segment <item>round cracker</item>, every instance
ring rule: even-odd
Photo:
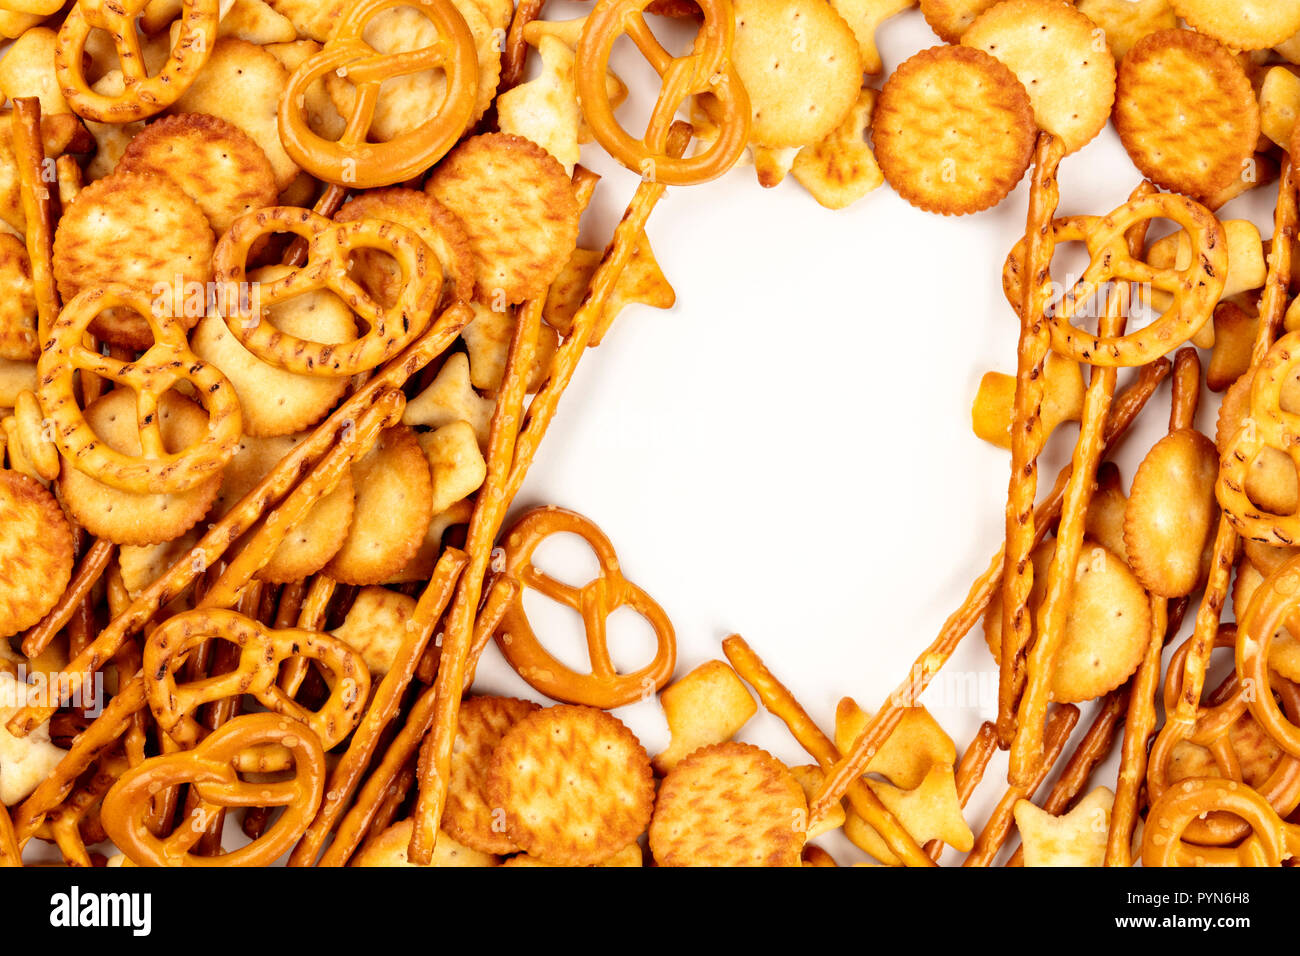
[[[468,236],[459,218],[430,195],[413,189],[396,187],[368,191],[344,205],[334,217],[336,222],[348,222],[364,219],[376,219],[396,223],[413,231],[430,247],[442,268],[444,302],[472,299],[475,281],[473,252]],[[393,260],[372,250],[360,249],[355,254],[357,276],[370,293],[386,303],[398,299],[401,271]]]
[[[919,4],[922,15],[935,34],[946,42],[954,44],[961,42],[962,36],[980,14],[995,4],[999,0],[920,0]]]
[[[1193,29],[1237,50],[1259,50],[1279,45],[1300,32],[1300,5],[1291,0],[1173,0],[1174,9]]]
[[[152,545],[125,545],[120,547],[118,553],[118,563],[123,584],[132,600],[136,599],[174,564],[194,548],[201,536],[197,527],[171,541]]]
[[[458,216],[465,228],[474,254],[477,298],[486,303],[512,304],[543,295],[576,249],[580,210],[570,181],[559,162],[539,146],[522,137],[492,132],[463,141],[436,167],[426,186],[427,192]]]
[[[872,136],[876,157],[886,179],[907,202],[931,212],[960,215],[986,209],[1000,202],[1022,178],[1030,162],[1036,130],[1030,98],[1015,75],[1002,63],[982,51],[960,45],[923,50],[900,65],[883,86],[873,115]]]
[[[1203,576],[1206,546],[1216,526],[1218,513],[1214,490],[1218,474],[1219,457],[1212,441],[1193,429],[1181,429],[1164,436],[1146,455],[1134,476],[1125,514],[1124,533],[1127,561],[1144,588],[1161,597],[1174,598],[1191,594]]]
[[[1215,40],[1189,31],[1175,29],[1149,34],[1133,46],[1120,64],[1114,114],[1115,124],[1124,146],[1137,168],[1156,184],[1195,197],[1209,197],[1229,187],[1252,159],[1260,133],[1260,113],[1253,87],[1239,60]]]
[[[74,543],[71,528],[57,501],[41,483],[16,471],[0,469],[0,526],[5,530],[0,536],[0,640],[37,624],[57,601],[70,580],[74,558]]]
[[[1068,152],[1076,151],[1094,138],[1107,123],[1115,97],[1116,79],[1115,62],[1106,44],[1097,40],[1098,26],[1064,0],[1005,0],[982,13],[962,36],[961,44],[982,50],[1000,60],[1016,75],[1028,93],[1038,126],[1060,137]]]
[[[654,797],[654,782],[648,754],[633,733],[620,720],[601,710],[585,706],[560,705],[525,715],[506,733],[493,753],[485,787],[490,807],[503,809],[507,836],[525,852],[557,864],[574,866],[598,863],[635,841],[650,821]]]
[[[197,113],[183,113],[154,122],[133,138],[119,162],[118,170],[152,173],[170,179],[198,204],[218,236],[224,233],[237,217],[276,203],[278,194],[273,168],[260,147],[238,127],[218,117]]]
[[[215,242],[213,232],[200,207],[172,180],[145,171],[117,171],[85,187],[59,220],[53,244],[53,270],[60,294],[66,302],[82,290],[116,282],[151,292],[189,329],[202,317],[203,308],[193,308],[192,301],[205,302]],[[103,341],[143,350],[154,342],[145,318],[111,309],[92,321],[89,329]]]
[[[861,86],[863,66],[856,38],[848,25],[826,0],[735,0],[735,35],[730,59],[749,96],[752,110],[751,142],[771,147],[791,147],[817,142],[834,129],[856,101]]]
[[[1052,699],[1072,703],[1094,699],[1120,686],[1136,670],[1150,639],[1150,599],[1128,566],[1119,557],[1098,543],[1085,538],[1077,565],[1073,597],[1052,674]],[[1037,622],[1056,541],[1048,540],[1033,551],[1034,583],[1028,602]],[[985,639],[995,658],[999,654],[1002,611],[1001,595],[997,592],[990,603],[984,619]]]
[[[354,486],[350,472],[345,472],[339,483],[331,493],[319,499],[299,523],[291,527],[270,559],[256,575],[260,580],[276,583],[299,581],[319,571],[337,553],[350,527],[354,509]],[[213,511],[214,520],[224,516],[304,439],[306,435],[259,437],[245,435],[241,439],[234,455],[225,468]]]
[[[37,311],[29,255],[23,242],[9,233],[0,233],[0,287],[5,293],[0,300],[0,359],[15,361],[34,361],[39,358],[40,349],[37,328]]]
[[[659,866],[798,866],[805,839],[806,800],[801,786],[787,768],[765,751],[746,743],[728,742],[702,747],[676,765],[661,784],[649,832],[649,846]]]
[[[445,809],[442,827],[459,842],[482,852],[503,855],[517,852],[518,848],[506,833],[501,814],[495,813],[487,796],[486,785],[492,756],[502,737],[522,719],[540,707],[534,702],[520,699],[488,696],[475,696],[464,700],[459,711],[457,735],[454,744]]]
[[[169,494],[137,494],[112,488],[65,464],[58,477],[60,497],[74,519],[94,535],[120,544],[145,545],[170,541],[185,533],[207,513],[220,487],[223,476],[216,474],[187,491]],[[102,396],[85,410],[85,420],[105,444],[124,455],[140,454],[135,394],[128,389],[118,388]],[[168,391],[158,403],[158,420],[165,448],[172,453],[195,444],[206,434],[208,417],[201,407],[174,391]]]
[[[414,823],[410,820],[405,820],[390,827],[374,839],[368,842],[350,864],[355,867],[415,867],[420,865],[409,861],[408,850]],[[439,835],[429,867],[488,867],[498,865],[495,857],[463,846],[444,832]]]
[[[253,355],[236,339],[220,316],[211,313],[198,324],[191,338],[191,348],[198,357],[217,367],[231,382],[240,401],[245,434],[267,437],[291,434],[311,426],[323,418],[347,390],[349,380],[296,373],[282,369]],[[266,320],[282,332],[302,339],[329,344],[348,342],[357,339],[355,316],[343,301],[327,289],[318,289],[273,305],[266,310]],[[249,274],[253,284],[272,282],[292,271],[286,266],[266,266]]]
[[[412,428],[399,424],[384,431],[371,451],[352,465],[355,504],[350,528],[338,551],[323,569],[327,575],[343,583],[361,585],[383,583],[399,571],[417,552],[430,522],[432,502],[432,476],[428,463]]]
[[[1269,513],[1278,514],[1293,514],[1300,503],[1300,477],[1293,462],[1283,450],[1270,446],[1264,446],[1249,464],[1245,489],[1246,495],[1251,502]],[[1253,374],[1242,374],[1224,394],[1217,419],[1215,443],[1220,456],[1227,453],[1231,441],[1245,420],[1250,408],[1250,396]],[[1284,383],[1281,404],[1283,411],[1294,412],[1300,409],[1300,404],[1293,397],[1298,379],[1293,378]]]

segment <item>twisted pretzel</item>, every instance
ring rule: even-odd
[[[269,207],[239,218],[217,244],[213,260],[214,280],[231,289],[246,281],[250,250],[259,239],[277,233],[291,233],[308,241],[304,264],[273,282],[257,284],[250,299],[251,309],[245,309],[236,296],[226,296],[221,305],[226,326],[244,347],[266,362],[296,373],[337,378],[348,377],[373,369],[397,354],[424,331],[431,319],[442,285],[441,265],[418,236],[396,223],[366,219],[337,224],[311,211],[292,207]],[[264,310],[289,299],[326,288],[341,298],[370,328],[357,339],[341,344],[325,344],[286,334],[264,319]],[[376,249],[392,257],[402,271],[400,290],[394,302],[385,306],[371,297],[348,274],[351,259],[359,249]]]
[[[1153,802],[1144,831],[1142,855],[1143,866],[1239,866],[1246,867],[1279,866],[1284,858],[1300,853],[1300,826],[1285,823],[1264,798],[1248,786],[1234,781],[1215,778],[1197,778],[1182,782]],[[1225,811],[1239,817],[1251,832],[1247,838],[1235,847],[1205,847],[1188,843],[1183,839],[1188,826],[1202,816],[1214,811]]]
[[[1300,472],[1300,416],[1281,408],[1281,394],[1286,383],[1300,367],[1300,330],[1283,335],[1267,352],[1251,380],[1249,412],[1232,437],[1222,456],[1216,494],[1223,512],[1239,535],[1265,544],[1290,546],[1300,541],[1300,514],[1282,515],[1267,512],[1252,501],[1246,491],[1249,469],[1261,452],[1270,447],[1283,450]]]
[[[281,139],[288,155],[305,170],[327,182],[370,188],[410,180],[435,164],[456,142],[474,117],[479,71],[473,34],[451,0],[421,0],[417,8],[436,26],[440,38],[434,45],[407,52],[381,55],[362,39],[366,27],[377,14],[392,8],[411,5],[408,0],[360,0],[349,7],[320,52],[304,61],[293,73],[280,100],[278,119]],[[416,128],[382,144],[366,141],[384,79],[440,68],[446,76],[446,94],[437,109]],[[306,93],[311,86],[328,73],[335,73],[355,86],[355,106],[338,141],[325,140],[309,128],[306,111]]]
[[[688,185],[714,179],[732,168],[748,142],[751,117],[750,103],[741,81],[729,59],[735,27],[731,0],[699,0],[703,18],[690,55],[675,58],[659,43],[641,13],[652,0],[598,0],[586,23],[577,48],[574,75],[580,106],[596,140],[619,162],[646,179],[672,185]],[[625,32],[658,73],[663,82],[644,135],[638,140],[626,132],[616,120],[606,87],[606,75],[613,45]],[[674,157],[668,148],[668,134],[678,109],[691,96],[709,93],[716,97],[719,106],[718,137],[704,152],[689,158]]]
[[[557,700],[609,709],[649,697],[670,679],[676,662],[675,631],[663,610],[643,589],[623,578],[615,551],[607,536],[588,518],[567,509],[548,507],[529,512],[504,536],[505,562],[504,575],[577,611],[583,618],[592,672],[584,675],[572,671],[542,647],[524,611],[522,587],[508,606],[497,632],[498,645],[509,663],[532,687]],[[531,562],[536,549],[552,534],[571,532],[586,540],[600,564],[597,577],[580,588],[565,584],[537,569]],[[607,645],[606,620],[616,608],[630,606],[650,624],[656,635],[658,649],[652,661],[636,671],[622,674],[615,667]]]
[[[204,704],[250,694],[272,712],[289,717],[309,727],[326,750],[341,742],[358,722],[369,693],[370,675],[360,655],[341,640],[328,634],[302,629],[275,630],[234,611],[213,608],[186,612],[173,617],[152,632],[144,647],[144,672],[149,705],[161,730],[183,747],[193,747],[204,733],[194,714]],[[329,699],[316,711],[307,710],[277,684],[281,663],[295,657],[316,662],[328,671]],[[235,669],[219,675],[178,685],[175,674],[192,650],[211,639],[229,642],[240,648]]]
[[[156,757],[125,773],[104,798],[102,817],[110,839],[136,864],[151,866],[267,866],[289,849],[306,828],[323,795],[325,775],[324,751],[317,737],[306,725],[271,713],[237,717],[216,730],[194,750]],[[190,851],[206,831],[208,819],[221,807],[278,807],[286,807],[281,817],[249,845],[219,856],[199,856]],[[180,826],[165,840],[154,835],[145,825],[152,793],[188,783],[199,799]],[[277,782],[246,782],[239,777],[237,765],[241,753],[266,744],[286,747],[293,756],[293,778]]]
[[[1300,556],[1283,565],[1261,583],[1239,625],[1236,646],[1237,674],[1244,688],[1249,683],[1252,693],[1244,695],[1251,713],[1270,737],[1292,757],[1300,757],[1300,706],[1289,707],[1290,720],[1273,698],[1268,664],[1270,648],[1275,637],[1300,604]]]
[[[220,471],[233,455],[241,435],[242,417],[234,388],[217,368],[200,360],[190,351],[183,325],[169,315],[160,313],[148,292],[110,283],[102,288],[85,290],[67,303],[52,327],[38,363],[38,397],[43,415],[54,423],[54,443],[71,466],[109,486],[133,493],[172,493],[190,489]],[[135,392],[141,455],[122,454],[103,443],[85,420],[75,395],[75,372],[80,368]],[[102,312],[113,307],[133,311],[148,323],[155,341],[141,357],[133,361],[102,355],[82,344],[90,323]],[[163,395],[182,382],[187,382],[208,415],[207,434],[193,446],[170,453],[164,444],[157,408]]]
[[[64,96],[73,111],[84,118],[103,123],[122,124],[144,119],[163,111],[183,95],[206,62],[216,41],[220,10],[218,0],[183,0],[179,32],[175,35],[167,62],[156,76],[149,77],[142,54],[136,23],[148,0],[77,0],[59,31],[54,60],[56,75]],[[105,31],[111,38],[120,63],[124,87],[118,95],[105,95],[92,90],[83,72],[87,41],[95,29]]]

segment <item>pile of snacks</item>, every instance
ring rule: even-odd
[[[836,830],[883,865],[933,866],[950,846],[971,866],[997,863],[1018,829],[1011,865],[1278,864],[1300,849],[1300,670],[1292,628],[1300,592],[1295,241],[1298,191],[1289,156],[1300,142],[1300,2],[1272,0],[922,0],[919,10],[941,40],[884,77],[875,30],[910,0],[601,0],[580,20],[545,21],[542,0],[128,0],[0,3],[0,32],[14,40],[0,63],[0,284],[0,638],[0,865],[20,865],[32,839],[54,843],[67,865],[429,865],[442,866],[837,865],[813,839]],[[1004,547],[903,683],[874,714],[845,697],[828,735],[739,635],[723,641],[722,656],[678,677],[675,629],[654,597],[624,576],[613,543],[583,515],[548,506],[505,521],[578,364],[627,305],[671,308],[676,298],[644,231],[661,196],[723,175],[748,155],[764,187],[791,175],[823,206],[842,209],[884,183],[921,210],[962,215],[996,206],[1030,173],[1026,236],[1006,257],[1003,287],[1020,323],[1016,376],[986,375],[974,407],[975,432],[1011,452]],[[920,703],[920,694],[979,619],[1000,675],[998,710],[962,752]],[[1058,218],[1057,171],[1113,118],[1140,180],[1127,203],[1107,213]],[[578,161],[592,141],[641,178],[604,251],[577,245],[599,178]],[[553,654],[524,611],[530,588],[581,614],[591,668],[576,672]],[[1172,378],[1170,426],[1125,488],[1108,456],[1165,378]],[[642,136],[629,133],[614,113],[629,93],[611,56],[624,35],[662,80]],[[595,578],[576,588],[534,566],[535,551],[554,533],[579,535],[598,559]],[[621,607],[642,616],[656,637],[653,657],[630,673],[615,667],[605,623]],[[475,692],[476,664],[494,640],[510,667],[553,706]],[[810,755],[792,768],[736,736],[758,709],[755,697]],[[673,738],[654,758],[611,710],[658,695]],[[1214,212],[1236,195],[1277,181],[1273,238]],[[963,813],[996,748],[1011,754],[1006,791],[976,831]],[[1036,467],[1049,433],[1078,421],[1073,458],[1044,497]],[[1195,347],[1210,350],[1204,381],[1225,395],[1214,440],[1194,430],[1203,368]],[[1089,267],[1056,298],[1051,269],[1058,244],[1084,245]],[[675,57],[653,32],[659,13],[685,21],[695,40]],[[1199,592],[1194,632],[1162,670],[1162,652]],[[1233,675],[1205,692],[1213,649],[1235,648]],[[1113,790],[1089,781],[1118,744],[1121,768]],[[1094,711],[1081,740],[1069,743],[1086,705]],[[1153,220],[1179,229],[1147,241]],[[1239,622],[1219,621],[1229,595]]]

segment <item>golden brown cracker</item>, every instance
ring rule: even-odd
[[[408,402],[403,415],[403,422],[408,425],[438,429],[455,422],[466,422],[472,427],[480,448],[487,451],[490,424],[495,402],[479,395],[471,385],[469,360],[464,353],[455,353],[449,356],[430,385]]]
[[[200,537],[198,528],[193,528],[172,541],[151,545],[125,545],[120,547],[118,553],[118,565],[122,581],[131,599],[135,600],[156,580],[160,577],[176,562],[192,552]]]
[[[1267,71],[1258,94],[1261,117],[1261,130],[1273,143],[1285,150],[1289,150],[1300,113],[1300,77],[1285,66],[1276,66]]]
[[[1240,63],[1229,51],[1210,38],[1185,30],[1167,30],[1145,36],[1127,53],[1119,69],[1114,118],[1122,142],[1139,171],[1158,184],[1193,197],[1204,197],[1228,186],[1253,158],[1260,131],[1260,113],[1252,85]]]
[[[348,5],[346,0],[267,0],[273,9],[291,21],[301,37],[305,37],[322,43],[327,40],[335,22],[340,19]]]
[[[237,217],[275,204],[278,193],[275,177],[269,161],[258,145],[237,127],[220,118],[203,114],[182,113],[153,122],[134,137],[119,161],[118,169],[151,173],[171,179],[201,208],[218,236],[224,233]]]
[[[457,735],[453,747],[446,804],[442,824],[443,828],[460,842],[482,852],[504,855],[516,852],[518,848],[507,835],[504,809],[493,805],[488,798],[486,788],[492,756],[503,736],[522,719],[539,708],[536,703],[520,699],[489,696],[472,696],[463,700],[459,711]]]
[[[768,753],[747,743],[727,742],[700,748],[676,765],[661,784],[649,830],[649,846],[658,866],[798,866],[806,835],[807,807],[802,788],[787,768]]]
[[[730,59],[748,94],[752,109],[751,142],[770,147],[792,147],[817,142],[836,127],[858,97],[863,67],[856,38],[846,22],[826,0],[735,0],[735,36]]]
[[[434,431],[420,433],[416,438],[427,459],[431,471],[433,488],[431,514],[442,514],[480,488],[486,476],[487,466],[471,425],[463,420],[444,425]]]
[[[591,345],[599,344],[604,334],[623,309],[632,304],[641,304],[660,309],[672,308],[676,301],[675,291],[660,268],[647,237],[643,234],[638,240],[628,264],[618,278],[607,302],[603,315],[592,336]],[[567,335],[571,329],[573,320],[604,254],[577,247],[549,290],[543,314],[548,325]]]
[[[72,531],[57,501],[38,481],[11,470],[0,470],[0,526],[5,530],[0,536],[0,639],[34,626],[56,603],[71,577],[74,555]]]
[[[378,586],[366,586],[358,592],[342,624],[330,632],[360,654],[373,677],[379,677],[389,672],[404,642],[414,639],[414,628],[409,626],[417,603],[413,597]]]
[[[1212,391],[1224,391],[1248,370],[1259,319],[1236,301],[1223,301],[1216,306],[1213,317],[1215,336],[1215,343],[1206,368],[1206,385]]]
[[[1004,0],[981,14],[962,36],[961,44],[983,50],[1005,64],[1018,78],[1029,95],[1038,127],[1059,136],[1069,153],[1077,150],[1093,139],[1106,124],[1115,98],[1116,76],[1115,62],[1097,25],[1064,0]]]
[[[578,160],[582,116],[578,104],[574,73],[575,52],[559,38],[549,34],[540,36],[537,46],[541,61],[541,72],[535,77],[501,94],[496,103],[499,128],[501,132],[526,138],[540,145],[557,160],[569,176]]]
[[[415,867],[420,865],[410,861],[408,852],[413,826],[412,820],[405,820],[393,825],[364,847],[350,863],[355,867]],[[462,845],[445,833],[439,836],[429,867],[488,867],[498,865],[494,856],[476,851]]]
[[[11,102],[21,97],[35,96],[39,99],[43,117],[58,113],[70,113],[71,109],[64,97],[54,69],[54,55],[57,39],[56,32],[43,26],[28,31],[14,41],[0,61],[0,93]]]
[[[161,308],[190,328],[198,322],[205,306],[207,284],[211,277],[211,258],[215,242],[212,230],[200,207],[172,180],[145,172],[121,171],[86,186],[58,222],[53,245],[53,269],[59,291],[65,302],[82,290],[110,283],[122,283],[150,292]],[[89,329],[102,340],[139,349],[148,348],[154,340],[144,318],[115,310],[99,315]]]
[[[1128,502],[1118,468],[1113,462],[1105,461],[1097,470],[1095,489],[1089,502],[1085,526],[1085,534],[1115,554],[1127,563],[1127,552],[1123,534]]]
[[[968,852],[974,844],[974,835],[964,819],[956,788],[954,770],[950,764],[934,764],[915,788],[904,789],[879,781],[867,781],[870,788],[916,842],[922,844],[936,838],[961,852]],[[857,845],[887,865],[896,865],[900,862],[879,834],[851,809],[846,815],[845,834]]]
[[[911,789],[920,786],[933,766],[952,766],[956,759],[955,743],[923,706],[905,708],[897,727],[890,734],[867,766],[867,772],[881,775],[900,788]],[[860,708],[852,698],[844,697],[837,704],[835,716],[835,742],[840,752],[850,752],[871,715]]]
[[[468,352],[470,381],[473,387],[492,394],[501,388],[517,318],[513,309],[495,311],[480,303],[471,302],[474,317],[460,332]],[[552,326],[544,323],[539,326],[536,345],[530,366],[531,372],[527,389],[530,393],[540,390],[550,371],[551,363],[558,346],[558,334]]]
[[[566,866],[598,863],[635,841],[649,823],[654,800],[654,785],[649,759],[639,741],[623,723],[604,711],[584,706],[562,705],[530,712],[506,732],[493,752],[486,782],[487,805],[504,810],[506,835],[525,852]]]
[[[463,500],[431,518],[423,539],[415,554],[400,570],[388,578],[384,583],[395,584],[416,581],[428,581],[433,575],[437,562],[443,551],[443,538],[448,529],[454,526],[468,524],[472,515],[473,507],[471,500]]]
[[[432,484],[429,466],[412,429],[400,424],[385,430],[372,450],[352,465],[352,474],[355,491],[354,513],[348,534],[338,551],[324,569],[326,574],[341,582],[360,585],[382,583],[402,568],[416,554],[431,516]]]
[[[22,241],[8,233],[0,233],[0,288],[5,291],[0,300],[0,358],[12,361],[34,361],[39,357],[40,349],[38,338],[35,293],[31,273],[31,265],[27,250]]]
[[[336,141],[343,135],[346,128],[346,120],[339,113],[322,80],[318,79],[309,85],[304,92],[303,111],[310,129],[325,140]],[[291,75],[303,62],[319,53],[322,48],[321,44],[311,39],[302,39],[286,43],[268,44],[262,48],[272,54]]]
[[[121,544],[144,545],[169,541],[183,534],[205,515],[215,499],[223,479],[218,473],[185,492],[165,494],[137,494],[112,488],[71,467],[63,467],[58,480],[60,497],[73,519],[96,536]],[[108,447],[127,455],[141,454],[134,392],[124,388],[110,391],[85,409],[85,420]],[[173,452],[191,446],[207,433],[208,417],[201,407],[174,391],[168,391],[158,403],[158,422],[166,450]]]
[[[1169,0],[1076,0],[1077,9],[1103,30],[1114,60],[1118,63],[1137,42],[1148,34],[1177,27],[1177,19]]]
[[[793,160],[791,171],[794,176],[824,208],[834,209],[845,208],[880,186],[885,179],[865,138],[878,94],[873,88],[863,88],[857,101],[838,126],[818,142],[801,148]]]
[[[1037,130],[1029,96],[1013,73],[993,57],[969,47],[938,47],[920,52],[900,65],[881,90],[873,119],[872,136],[876,158],[886,179],[906,201],[928,211],[957,215],[983,210],[1001,201],[1024,175],[1029,163]]]
[[[504,134],[485,134],[463,141],[434,169],[425,190],[459,217],[465,227],[474,254],[477,299],[497,309],[544,294],[576,247],[579,209],[570,181],[557,161],[541,147],[524,139]]]
[[[658,774],[667,774],[689,755],[701,747],[729,741],[757,711],[757,704],[744,684],[728,664],[720,660],[710,660],[700,665],[664,689],[658,696],[671,734],[669,746],[654,758],[653,765]]]
[[[1081,421],[1085,389],[1079,363],[1050,351],[1044,364],[1044,393],[1040,416],[1045,440],[1064,421]],[[982,377],[972,409],[972,428],[978,437],[1000,448],[1010,450],[1012,417],[1016,383],[1014,376],[990,370]]]
[[[349,222],[361,219],[374,219],[396,223],[412,231],[429,246],[442,268],[445,304],[454,300],[469,301],[473,295],[475,278],[473,252],[464,227],[457,216],[430,196],[417,190],[404,187],[368,191],[344,205],[334,217],[336,222]],[[357,276],[365,287],[382,302],[397,301],[402,280],[401,271],[395,261],[372,250],[360,249],[355,254]]]
[[[1193,29],[1235,49],[1244,50],[1259,50],[1281,44],[1300,31],[1300,7],[1288,0],[1173,0],[1174,9]]]
[[[825,773],[818,765],[791,766],[789,770],[798,782],[805,795],[805,799],[810,803],[820,791],[825,781]],[[817,821],[811,821],[805,837],[810,840],[843,826],[846,819],[845,811],[842,803],[838,803]]]
[[[1020,800],[1014,805],[1014,816],[1023,841],[1025,867],[1101,867],[1104,862],[1114,795],[1109,788],[1102,786],[1093,790],[1065,815],[1054,816],[1027,800]]]
[[[1274,636],[1269,655],[1269,666],[1291,681],[1300,680],[1300,644],[1286,627]],[[1239,564],[1231,595],[1234,616],[1239,620],[1243,617],[1255,592],[1264,580],[1264,574],[1247,558]]]
[[[998,0],[920,0],[919,4],[922,15],[935,34],[946,42],[955,44],[961,41],[962,36],[980,14],[998,2]]]
[[[885,21],[916,5],[917,0],[831,0],[831,4],[851,29],[857,42],[864,72],[873,76],[883,71],[883,65],[876,42],[876,32]]]

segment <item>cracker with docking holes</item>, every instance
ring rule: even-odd
[[[156,299],[157,307],[192,329],[206,308],[205,290],[211,277],[211,258],[215,243],[213,232],[200,207],[172,180],[146,172],[121,171],[86,186],[58,222],[53,245],[53,270],[60,294],[66,302],[82,290],[118,282],[149,291]],[[98,316],[89,327],[96,336],[111,343],[144,350],[153,343],[153,336],[143,317],[113,309]]]
[[[1300,5],[1283,0],[1173,0],[1174,9],[1193,29],[1235,49],[1242,50],[1258,50],[1281,44],[1300,32]]]
[[[506,834],[504,809],[494,806],[489,800],[486,788],[493,753],[506,733],[525,717],[540,708],[535,702],[520,699],[490,696],[470,696],[462,702],[458,717],[458,729],[452,757],[446,807],[442,823],[443,829],[464,844],[482,852],[504,855],[517,852],[519,848]]]
[[[871,124],[876,159],[886,179],[906,201],[929,212],[959,215],[983,210],[999,203],[1022,178],[1029,164],[1037,129],[1029,96],[1015,75],[999,61],[975,48],[949,46],[921,51],[899,66],[882,87]]]
[[[586,706],[561,705],[528,713],[506,732],[493,752],[485,788],[489,806],[503,809],[507,837],[527,853],[559,864],[582,865],[600,862],[634,842],[650,822],[654,798],[654,784],[649,758],[639,741],[621,721],[606,712]]]
[[[270,163],[258,145],[237,127],[217,117],[193,113],[181,113],[152,123],[134,137],[119,161],[119,170],[153,173],[172,180],[201,208],[216,235],[224,233],[237,217],[275,203],[278,193],[275,177]]]
[[[8,469],[0,470],[0,525],[5,531],[0,537],[0,640],[34,625],[55,605],[71,577],[74,555],[72,531],[57,501],[37,480]]]
[[[728,742],[702,747],[680,762],[662,781],[649,830],[649,847],[659,866],[798,866],[806,837],[807,807],[802,788],[787,768],[765,751],[746,743]]]
[[[731,739],[757,711],[757,705],[748,689],[728,664],[720,660],[710,660],[700,665],[661,691],[659,698],[671,735],[669,746],[654,758],[653,765],[658,774],[667,774],[684,759],[701,747],[725,742]]]
[[[1166,30],[1143,37],[1126,55],[1119,68],[1114,115],[1115,126],[1131,159],[1141,172],[1160,186],[1195,197],[1206,197],[1230,185],[1253,158],[1260,133],[1260,113],[1254,90],[1240,62],[1226,48],[1209,38],[1186,30]]]
[[[1077,9],[1103,30],[1112,55],[1117,64],[1137,42],[1150,33],[1177,28],[1177,19],[1169,0],[1077,0]]]
[[[341,582],[358,585],[383,583],[400,570],[417,552],[431,517],[432,483],[428,462],[412,429],[399,425],[385,430],[372,450],[352,465],[352,475],[355,492],[355,506],[349,531],[340,548],[324,569],[325,574]]]
[[[165,542],[180,536],[204,517],[215,500],[222,481],[220,472],[181,493],[138,494],[109,487],[75,468],[62,467],[58,481],[60,497],[72,518],[94,535],[121,544],[145,545]],[[135,394],[127,388],[118,388],[100,397],[85,410],[85,420],[102,442],[118,452],[129,455],[141,454]],[[174,390],[166,392],[158,404],[158,422],[166,451],[175,452],[195,444],[208,433],[208,416],[201,407]]]
[[[513,135],[494,133],[465,139],[442,160],[426,183],[426,191],[462,219],[474,254],[477,299],[499,309],[546,293],[576,247],[580,210],[570,181],[558,161],[537,144]]]
[[[960,43],[963,35],[979,15],[996,4],[999,0],[920,0],[919,4],[922,15],[927,23],[939,38],[951,44]]]
[[[1065,0],[1005,0],[981,14],[961,37],[961,44],[982,50],[1000,60],[1016,75],[1028,93],[1038,127],[1059,136],[1070,153],[1083,147],[1105,127],[1115,98],[1116,64],[1096,25]]]
[[[177,561],[191,552],[201,536],[197,527],[170,541],[151,545],[122,545],[118,551],[118,567],[122,581],[131,599],[134,600]]]

